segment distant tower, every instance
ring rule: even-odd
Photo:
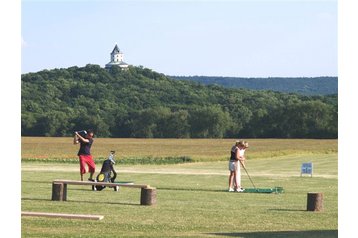
[[[105,68],[108,69],[112,67],[113,66],[117,66],[124,69],[128,68],[128,64],[123,61],[124,57],[123,54],[118,47],[117,44],[116,44],[112,52],[111,53],[111,61],[105,65]]]

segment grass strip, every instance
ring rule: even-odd
[[[139,164],[143,165],[148,164],[158,165],[167,164],[179,164],[196,162],[191,157],[187,156],[177,156],[159,157],[145,156],[143,157],[126,157],[119,159],[116,160],[116,163],[120,164],[124,164],[135,165]],[[30,162],[53,163],[60,163],[73,164],[78,163],[78,158],[40,158],[42,159],[36,158],[22,158],[21,162]],[[108,158],[100,157],[94,159],[95,163],[99,164]]]

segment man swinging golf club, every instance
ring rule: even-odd
[[[235,145],[231,148],[231,154],[229,164],[229,169],[230,173],[229,178],[229,192],[235,192],[233,191],[239,192],[243,192],[244,190],[241,186],[241,180],[240,163],[245,169],[245,165],[244,163],[245,159],[244,152],[245,154],[245,150],[248,146],[248,143],[243,141],[236,141]]]
[[[75,132],[73,143],[75,145],[80,144],[80,148],[77,155],[79,156],[80,168],[80,173],[81,181],[83,181],[83,176],[86,172],[86,168],[85,167],[87,164],[90,175],[88,180],[93,182],[93,175],[95,171],[95,163],[91,154],[91,147],[93,143],[94,132],[90,129],[86,130],[80,131]]]

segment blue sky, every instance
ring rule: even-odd
[[[196,75],[250,77],[297,77],[338,76],[337,27],[337,1],[295,1],[291,0],[281,1],[262,0],[258,1],[126,1],[39,1],[23,0],[21,8],[21,32],[22,42],[21,73],[36,72],[44,69],[63,68],[74,66],[82,67],[88,64],[97,64],[103,67],[110,59],[110,54],[116,42],[123,53],[125,61],[129,64],[143,66],[168,75]]]

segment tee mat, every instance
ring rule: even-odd
[[[272,188],[245,188],[244,193],[283,193],[284,191],[283,187],[276,187]]]

